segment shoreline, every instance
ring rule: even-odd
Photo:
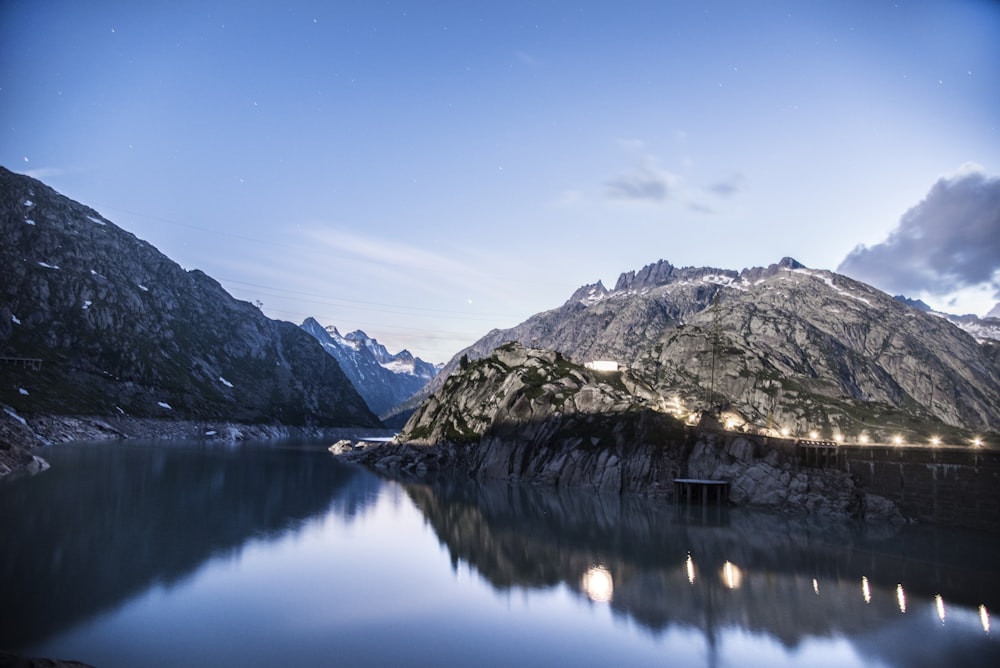
[[[356,438],[361,430],[390,436],[396,432],[390,429],[381,430],[358,427],[325,427],[238,423],[214,420],[175,420],[121,416],[60,416],[56,415],[22,416],[3,406],[4,410],[0,415],[0,479],[15,473],[36,474],[50,467],[38,451],[49,445],[76,441],[127,440],[136,439],[240,441],[249,440],[270,440],[290,438],[308,438],[327,439]]]

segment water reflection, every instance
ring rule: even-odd
[[[244,544],[252,538],[270,540],[295,529],[306,519],[332,506],[349,518],[373,500],[378,479],[297,447],[246,443],[238,447],[191,443],[155,444],[134,442],[61,445],[45,453],[54,466],[44,474],[0,485],[0,526],[3,532],[0,550],[0,582],[3,599],[0,628],[0,648],[33,644],[65,627],[114,607],[153,585],[174,586],[211,557],[237,557]]]
[[[878,529],[812,523],[801,519],[728,510],[690,513],[687,509],[626,497],[593,495],[506,484],[475,484],[440,479],[429,484],[407,484],[406,490],[450,552],[453,567],[464,561],[498,589],[567,587],[588,601],[607,601],[615,612],[658,634],[673,628],[700,628],[711,659],[722,630],[735,629],[772,638],[790,651],[815,638],[847,638],[859,654],[892,665],[932,665],[960,654],[967,665],[985,665],[997,658],[999,646],[983,630],[988,630],[987,605],[996,605],[1000,592],[995,574],[1000,550],[995,537],[917,527]],[[982,627],[973,629],[968,623],[978,609]],[[945,625],[944,596],[949,601],[949,624]],[[949,635],[927,631],[947,626]]]

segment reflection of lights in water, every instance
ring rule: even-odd
[[[935,597],[935,604],[938,616],[943,624],[945,620],[945,608],[942,596],[938,593]]]
[[[979,607],[979,615],[982,626],[984,632],[989,633],[990,629],[990,621],[988,612],[986,607],[983,603]]]
[[[613,582],[611,574],[606,567],[598,565],[589,568],[582,577],[581,586],[590,599],[596,602],[603,603],[608,602],[612,599],[613,589]]]
[[[686,570],[689,583],[693,585],[695,581],[695,569],[693,561],[691,556],[689,552],[686,561]]]
[[[818,582],[816,578],[812,578],[812,583],[813,589],[816,595],[819,595],[819,589]]]
[[[720,574],[723,582],[728,589],[736,589],[741,586],[743,574],[739,568],[729,561],[726,561]]]
[[[866,576],[862,576],[862,590],[863,598],[866,604],[870,603],[871,599],[870,589],[869,582]]]
[[[898,583],[897,587],[896,592],[897,601],[901,612],[904,613],[906,612],[906,607],[905,594],[902,585]]]

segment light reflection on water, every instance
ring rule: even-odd
[[[384,482],[368,472],[334,462],[320,445],[281,445],[129,444],[70,445],[48,452],[54,468],[38,477],[0,484],[0,592],[5,603],[0,621],[0,650],[84,660],[98,666],[159,665],[577,665],[993,665],[1000,645],[990,633],[989,616],[999,597],[997,538],[931,528],[858,530],[754,513],[677,507],[642,499],[443,479],[430,484]]]

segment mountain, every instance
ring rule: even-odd
[[[343,335],[333,326],[325,328],[313,318],[308,318],[299,327],[316,339],[327,352],[334,358],[373,412],[383,414],[405,401],[419,391],[438,373],[439,367],[414,357],[407,349],[393,355],[380,343],[359,330]]]
[[[1000,430],[1000,342],[977,339],[942,317],[919,311],[867,285],[828,271],[812,270],[787,257],[777,264],[739,271],[705,268],[678,268],[664,261],[622,274],[611,291],[598,282],[577,290],[563,306],[535,315],[512,329],[494,330],[454,357],[420,395],[436,392],[464,361],[484,358],[502,344],[513,340],[529,347],[557,351],[578,362],[609,360],[627,368],[663,397],[692,410],[723,406],[750,428],[806,434],[815,431],[824,437],[890,429],[923,434],[936,429]]]
[[[914,300],[898,294],[894,299],[923,312],[929,313],[948,320],[971,335],[978,340],[983,341],[987,340],[1000,341],[1000,304],[982,319],[974,314],[957,315],[935,311],[922,300]]]
[[[92,209],[67,198],[37,180],[0,168],[0,353],[0,402],[21,415],[127,416],[173,420],[207,420],[314,427],[376,426],[380,424],[332,358],[295,324],[267,319],[256,306],[234,299],[215,280],[198,270],[186,271],[149,244],[124,231]]]

